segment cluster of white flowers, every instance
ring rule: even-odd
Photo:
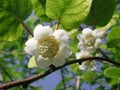
[[[51,65],[57,66],[55,67],[62,66],[65,62],[65,58],[69,57],[71,53],[71,51],[69,47],[69,44],[70,40],[69,36],[66,31],[60,29],[56,30],[53,32],[51,27],[47,26],[43,26],[39,24],[39,25],[36,26],[34,30],[34,37],[30,39],[26,42],[25,52],[31,55],[35,56],[35,57],[38,67],[43,68],[47,67]]]
[[[82,32],[82,34],[77,35],[78,41],[79,39],[78,47],[81,51],[77,53],[76,54],[76,58],[78,59],[92,57],[92,53],[94,53],[98,47],[99,47],[102,42],[101,38],[102,39],[105,35],[105,32],[104,31],[96,30],[92,30],[89,28],[85,28]],[[83,65],[80,65],[80,69],[84,70],[90,68],[88,69],[94,70],[95,68],[95,61],[93,60],[91,61],[85,61],[81,64]]]
[[[69,45],[70,41],[70,37],[69,36],[65,30],[58,29],[53,32],[52,28],[49,26],[43,26],[39,24],[39,25],[36,26],[34,30],[34,37],[29,39],[25,44],[26,44],[25,48],[25,52],[33,56],[35,56],[36,63],[38,67],[43,68],[50,67],[48,66],[53,65],[57,67],[60,66],[64,65],[65,61],[65,59],[71,55],[71,51]],[[77,59],[91,57],[93,56],[92,53],[95,52],[98,47],[102,42],[101,38],[104,36],[104,32],[97,30],[92,31],[91,29],[87,28],[85,28],[82,32],[82,34],[79,34],[77,37],[79,41],[78,47],[81,51],[75,54]],[[91,69],[95,69],[95,61],[86,61],[81,64],[83,65],[80,65],[80,69],[85,69],[89,67],[91,67]]]

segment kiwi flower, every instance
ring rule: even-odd
[[[34,37],[29,39],[25,44],[26,44],[25,48],[25,52],[30,55],[35,56],[36,62],[38,67],[43,68],[45,68],[51,65],[57,66],[55,67],[61,66],[65,63],[65,59],[70,56],[71,52],[70,48],[69,47],[70,38],[66,31],[60,29],[56,30],[53,32],[52,28],[49,26],[43,26],[39,24],[35,27],[34,32]]]

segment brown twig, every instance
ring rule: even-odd
[[[61,22],[62,18],[60,18],[56,26],[55,30],[57,30],[58,29]]]
[[[5,10],[15,17],[23,26],[28,33],[33,37],[33,33],[31,31],[25,24],[21,19],[11,12],[5,9]]]
[[[15,81],[0,85],[0,90],[8,89],[14,87],[22,85],[22,86],[27,85],[35,81],[48,75],[52,73],[57,70],[69,65],[76,63],[80,63],[84,61],[92,60],[105,61],[117,66],[120,66],[120,63],[118,63],[109,59],[98,57],[93,57],[91,58],[85,58],[81,59],[73,60],[66,62],[63,66],[52,68],[51,68],[48,70],[39,74],[32,77],[27,78],[22,80]]]
[[[33,37],[33,33],[31,31],[25,24],[22,20],[19,20],[20,22],[28,33]]]

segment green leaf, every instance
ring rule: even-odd
[[[109,78],[115,78],[116,80],[116,78],[119,79],[120,79],[120,68],[111,67],[104,70],[104,75]]]
[[[39,17],[40,20],[43,21],[50,21],[51,20],[47,15],[46,17],[45,8],[46,0],[31,0],[33,6],[33,10],[34,10],[36,16]]]
[[[87,71],[89,72],[86,72],[82,75],[82,79],[86,82],[92,82],[94,80],[95,74],[93,71]]]
[[[72,40],[70,46],[70,47],[73,53],[76,53],[78,50],[78,40],[76,36],[77,36],[78,32],[78,30],[76,29],[74,29],[70,31],[69,34]]]
[[[0,3],[0,22],[1,20],[0,25],[0,41],[10,41],[15,40],[21,36],[22,34],[23,28],[21,24],[20,23],[21,21],[26,19],[30,14],[32,11],[32,6],[30,1],[28,0],[16,0],[18,1],[14,0],[1,0]]]
[[[87,18],[86,19],[85,23],[89,25],[93,25],[100,26],[101,27],[106,25],[110,20],[111,19],[115,9],[116,5],[116,0],[93,0],[93,1],[90,12]]]
[[[110,83],[111,85],[120,84],[120,77],[119,79],[117,78],[113,78],[115,79],[111,79]]]
[[[61,26],[66,29],[68,30],[78,27],[84,20],[87,16],[88,12],[89,13],[92,1],[93,0],[47,0],[46,5],[46,13],[48,16],[49,17],[55,20],[60,20],[61,22]]]
[[[120,26],[114,26],[111,30],[111,31],[108,36],[108,44],[107,42],[108,47],[114,47],[119,45],[120,43]]]
[[[32,56],[29,61],[28,64],[28,68],[32,68],[37,67],[36,61],[35,60],[35,56]]]

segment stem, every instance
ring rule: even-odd
[[[120,63],[118,63],[109,59],[98,57],[92,57],[90,58],[85,58],[81,59],[73,60],[66,62],[63,66],[52,68],[54,69],[51,68],[48,70],[41,73],[37,75],[35,75],[32,77],[27,78],[22,80],[15,81],[0,85],[0,89],[7,89],[18,86],[22,85],[24,85],[22,86],[27,85],[35,81],[48,75],[56,71],[57,71],[57,70],[69,65],[76,63],[82,63],[84,61],[93,60],[104,61],[108,62],[117,66],[120,66]]]
[[[29,34],[33,37],[33,33],[31,31],[25,24],[21,19],[11,12],[7,10],[6,11],[8,12],[16,18],[23,26]]]
[[[23,26],[28,33],[33,37],[33,33],[31,31],[22,20],[16,17],[16,18]]]
[[[67,90],[66,87],[65,81],[63,73],[63,69],[59,70],[61,71],[61,74],[63,86],[64,90]]]
[[[24,22],[20,20],[21,23],[27,32],[33,37],[33,34],[30,29],[26,26]]]
[[[77,76],[76,83],[76,90],[80,90],[80,76]]]
[[[58,22],[55,30],[57,30],[58,29],[62,19],[61,17]]]

